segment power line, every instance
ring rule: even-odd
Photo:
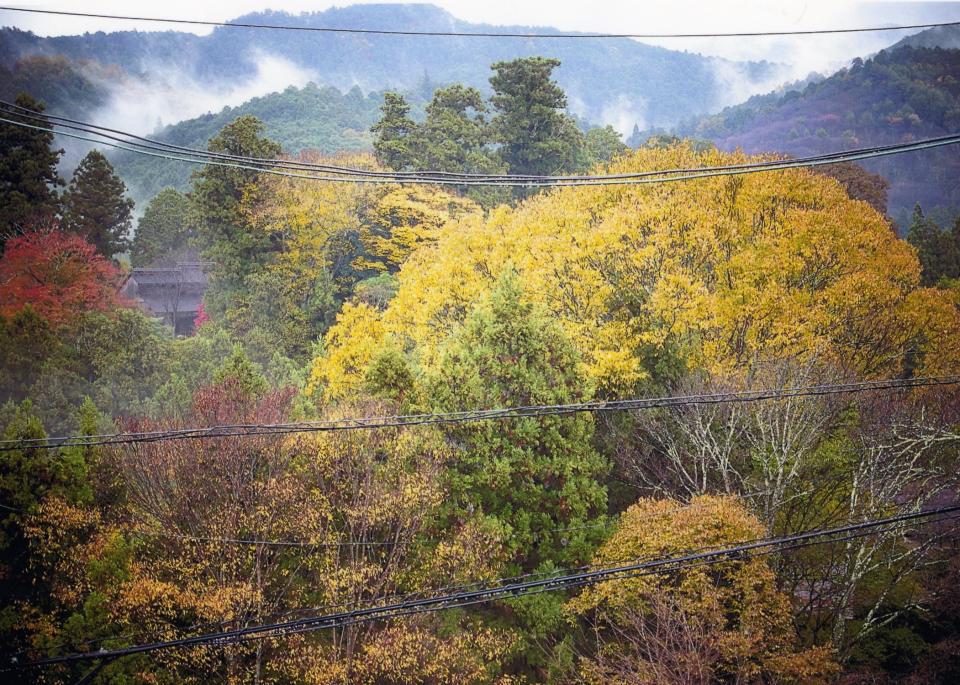
[[[904,146],[937,143],[952,144],[959,134],[927,139],[907,144],[892,144],[851,149],[805,157],[728,165],[692,167],[597,175],[549,175],[493,174],[428,170],[405,171],[401,170],[382,171],[278,158],[264,158],[230,154],[177,145],[75,119],[38,112],[0,99],[0,106],[16,110],[16,116],[44,124],[81,131],[137,148],[191,157],[198,157],[222,161],[257,165],[257,170],[265,170],[259,165],[301,171],[317,171],[334,174],[381,179],[387,182],[408,182],[419,181],[452,185],[470,185],[472,180],[522,184],[541,183],[552,186],[582,181],[628,180],[693,173],[775,169],[786,165],[829,164],[847,160],[854,155],[868,155],[875,156],[903,151]],[[131,152],[141,151],[120,147]],[[175,157],[183,161],[196,161]]]
[[[460,180],[428,176],[359,178],[339,176],[322,176],[294,173],[263,166],[264,162],[256,158],[249,158],[250,164],[238,164],[151,151],[4,118],[0,118],[0,122],[29,129],[42,131],[144,155],[199,165],[232,168],[297,179],[350,184],[392,184],[467,186],[491,186],[537,188],[549,188],[655,184],[819,166],[867,159],[937,148],[960,143],[960,134],[946,136],[875,148],[866,148],[792,160],[781,160],[739,165],[712,167],[713,171],[702,171],[672,175],[682,170],[670,169],[632,174],[627,178],[596,176],[584,176],[574,180],[554,180],[514,179],[510,176]]]
[[[550,405],[528,405],[516,407],[449,412],[350,418],[322,421],[267,424],[234,424],[143,432],[63,436],[0,441],[0,452],[21,449],[57,449],[65,447],[88,447],[188,439],[283,435],[287,434],[394,428],[424,425],[444,425],[491,420],[504,420],[601,412],[646,410],[684,406],[751,402],[827,395],[848,394],[872,391],[955,385],[960,384],[960,376],[922,377],[907,379],[890,379],[809,386],[677,396],[668,396]]]
[[[324,27],[232,22],[104,14],[11,7],[0,7],[1,10],[50,15],[187,25],[233,28],[315,32],[340,34],[482,38],[556,39],[613,39],[622,38],[665,39],[729,38],[773,36],[796,36],[898,31],[960,25],[959,21],[890,26],[856,27],[849,28],[712,33],[562,33],[491,31],[469,32],[448,30],[442,31]]]
[[[188,535],[165,531],[153,531],[138,529],[132,533],[140,536],[172,538],[185,541],[259,547],[310,548],[382,547],[407,546],[417,544],[421,541],[394,540],[329,541],[316,542],[289,540],[268,540],[248,538],[237,538]]]
[[[292,620],[95,652],[78,653],[49,658],[14,666],[24,668],[116,658],[174,648],[210,645],[220,647],[250,639],[281,637],[296,633],[335,628],[362,622],[382,620],[491,602],[501,598],[515,598],[537,593],[577,588],[608,581],[678,572],[705,565],[742,560],[830,542],[839,542],[894,529],[903,524],[928,519],[934,522],[952,520],[960,509],[960,504],[920,511],[826,529],[815,530],[731,546],[721,549],[647,561],[462,592]]]

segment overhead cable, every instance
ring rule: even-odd
[[[696,169],[692,174],[683,169],[667,169],[617,175],[594,175],[574,177],[515,177],[507,175],[478,176],[470,178],[454,178],[420,172],[403,175],[380,172],[356,173],[363,170],[352,170],[352,175],[317,175],[297,173],[276,169],[281,164],[274,164],[255,158],[246,158],[245,163],[226,162],[199,156],[155,151],[133,143],[123,144],[0,117],[0,122],[29,129],[42,131],[148,156],[200,165],[239,169],[297,179],[350,184],[391,184],[436,185],[464,187],[473,186],[491,186],[537,188],[548,188],[655,184],[819,166],[875,158],[960,144],[960,134],[951,135],[891,145],[857,149],[797,159],[788,159]]]
[[[632,411],[685,406],[751,402],[817,396],[955,385],[960,384],[960,376],[881,379],[880,380],[692,395],[670,396],[548,405],[535,405],[450,412],[347,418],[333,420],[264,424],[233,424],[152,431],[86,435],[70,435],[42,438],[0,440],[0,451],[23,449],[57,449],[67,447],[86,447],[155,442],[173,440],[273,435],[395,428],[424,425],[444,425],[493,420],[506,420],[585,413]]]
[[[604,33],[576,32],[572,33],[556,32],[478,31],[384,29],[268,24],[233,21],[223,22],[204,20],[107,14],[3,6],[0,10],[60,16],[146,22],[213,27],[313,32],[340,34],[481,38],[554,39],[614,39],[618,38],[661,39],[731,38],[774,36],[792,36],[880,32],[913,30],[960,25],[960,21],[862,27],[792,30],[748,31],[713,33]]]
[[[139,148],[230,162],[235,162],[302,171],[316,171],[335,174],[385,179],[395,183],[406,179],[456,181],[457,186],[470,180],[534,182],[549,181],[566,182],[600,180],[635,179],[659,176],[743,169],[759,169],[779,166],[785,163],[834,162],[854,154],[873,153],[899,149],[904,143],[849,149],[801,158],[779,159],[730,165],[692,167],[597,175],[573,174],[557,175],[499,174],[429,170],[392,170],[384,171],[305,161],[287,158],[265,158],[231,154],[182,146],[71,118],[43,113],[0,99],[0,106],[15,110],[16,116],[34,121],[48,126],[52,125],[88,133]],[[942,136],[912,143],[935,142],[956,136]]]
[[[765,539],[715,550],[640,562],[480,589],[340,612],[125,647],[59,656],[12,666],[17,669],[104,659],[112,659],[168,649],[208,645],[220,647],[250,639],[277,638],[304,632],[336,628],[363,622],[387,620],[409,615],[434,612],[534,594],[582,587],[608,581],[681,572],[706,565],[743,560],[831,542],[837,542],[897,529],[904,524],[922,521],[953,520],[960,511],[960,504],[925,510],[836,527]]]

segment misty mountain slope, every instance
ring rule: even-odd
[[[929,29],[905,38],[892,45],[890,49],[895,49],[907,46],[921,48],[931,48],[960,49],[960,26],[942,26]]]
[[[19,59],[10,64],[0,64],[0,99],[12,101],[22,92],[27,92],[45,104],[48,108],[80,115],[92,112],[103,105],[109,98],[109,89],[103,85],[105,80],[121,80],[124,74],[117,69],[109,74],[98,63],[76,62],[61,55],[50,56],[34,55]],[[89,70],[97,71],[101,78],[87,76]]]
[[[778,151],[799,157],[858,147],[896,143],[960,132],[960,51],[905,47],[883,52],[866,61],[855,60],[852,66],[799,91],[792,91],[774,99],[728,108],[720,113],[681,125],[676,133],[711,140],[724,150],[741,148],[748,152]],[[888,210],[895,219],[919,201],[926,207],[960,207],[960,150],[950,147],[866,161],[863,166],[891,181]]]
[[[640,127],[672,125],[685,117],[706,113],[742,100],[762,84],[772,88],[779,80],[780,68],[769,63],[734,62],[647,45],[628,39],[593,41],[534,39],[390,36],[220,28],[203,37],[177,32],[117,32],[43,38],[24,31],[4,30],[0,35],[0,56],[7,65],[28,55],[63,55],[74,61],[86,60],[120,66],[131,75],[160,82],[186,78],[216,87],[253,79],[264,56],[284,60],[307,73],[308,80],[348,90],[355,85],[368,92],[390,88],[411,89],[426,75],[440,84],[463,82],[488,91],[489,66],[493,62],[534,55],[557,57],[564,63],[555,76],[570,97],[571,110],[585,118],[630,130],[636,122]],[[425,4],[397,5],[354,5],[301,16],[266,11],[237,18],[238,22],[311,26],[470,31],[550,32],[552,28],[496,27],[465,22],[434,6]]]
[[[290,87],[282,92],[253,99],[239,106],[226,108],[215,114],[208,114],[168,126],[150,136],[155,139],[182,146],[206,149],[208,140],[222,128],[241,115],[249,114],[259,117],[265,124],[265,135],[281,143],[285,152],[295,153],[305,149],[316,149],[326,153],[370,148],[372,139],[369,129],[378,117],[381,95],[377,93],[366,96],[356,87],[345,94],[332,87],[309,84],[303,88]],[[125,152],[113,151],[109,156],[116,169],[129,187],[131,195],[139,205],[167,186],[185,189],[192,171],[197,167],[184,163]]]

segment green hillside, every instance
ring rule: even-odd
[[[335,88],[309,84],[301,89],[291,87],[281,92],[253,99],[239,106],[226,108],[217,113],[205,115],[164,128],[150,137],[172,144],[205,149],[208,140],[227,124],[243,114],[252,114],[264,122],[267,136],[281,143],[285,152],[294,153],[304,149],[316,149],[326,153],[347,150],[369,149],[371,145],[369,128],[376,119],[382,97],[378,92],[365,96],[357,87],[344,94]],[[139,203],[148,199],[164,187],[186,188],[193,167],[180,162],[116,151],[109,157]]]

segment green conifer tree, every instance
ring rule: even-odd
[[[62,150],[51,149],[54,139],[53,133],[0,123],[0,252],[7,240],[30,228],[31,224],[56,215],[59,205],[56,189],[65,184],[56,171]],[[17,97],[16,104],[38,113],[44,111],[44,106],[26,94]],[[48,123],[43,117],[40,122],[21,117],[12,113],[6,113],[4,117],[35,126],[46,127]]]
[[[384,96],[384,101],[381,107],[381,117],[370,130],[375,134],[374,149],[378,161],[394,170],[412,168],[414,164],[414,136],[417,130],[417,124],[409,117],[410,106],[402,95],[394,92],[386,92]]]
[[[960,267],[960,250],[957,243],[956,231],[949,233],[943,230],[933,221],[924,215],[919,202],[914,208],[910,226],[907,232],[907,241],[917,249],[918,257],[922,267],[921,282],[925,285],[934,285],[943,278],[957,278]]]
[[[203,299],[209,314],[216,319],[223,319],[226,312],[245,296],[246,281],[249,275],[260,270],[270,257],[279,247],[270,235],[251,226],[250,219],[242,210],[241,203],[245,192],[251,189],[259,174],[256,170],[209,166],[195,173],[192,196],[197,217],[198,242],[206,258],[213,262],[211,283]],[[270,159],[278,156],[282,150],[279,144],[262,136],[264,125],[258,118],[245,114],[224,127],[207,145],[210,151]]]
[[[129,248],[129,234],[132,224],[133,201],[125,196],[126,187],[104,155],[94,149],[86,155],[76,169],[63,199],[63,229],[79,234],[95,246],[105,256],[111,258]]]
[[[583,137],[572,118],[563,111],[567,104],[566,94],[551,78],[553,70],[561,64],[559,60],[540,57],[530,57],[492,64],[495,75],[489,79],[495,94],[490,98],[496,114],[492,122],[495,141],[501,144],[500,152],[511,173],[545,175],[574,170],[581,156]]]
[[[141,267],[173,261],[176,252],[184,250],[196,233],[191,217],[191,203],[186,196],[173,188],[165,188],[151,200],[144,211],[143,217],[139,220],[137,230],[131,245],[131,264],[136,267]]]
[[[545,563],[578,563],[589,555],[600,531],[588,526],[605,512],[606,491],[599,479],[607,468],[604,459],[592,448],[593,418],[587,415],[532,417],[503,423],[494,421],[464,424],[450,430],[457,441],[465,446],[465,454],[457,459],[452,477],[456,506],[479,509],[498,520],[508,532],[508,545],[517,567],[528,571]],[[446,344],[439,375],[431,384],[430,394],[435,408],[441,411],[574,402],[586,399],[585,382],[578,370],[577,352],[558,324],[544,310],[524,301],[516,273],[508,272],[503,275],[487,300],[471,313],[463,326]]]

